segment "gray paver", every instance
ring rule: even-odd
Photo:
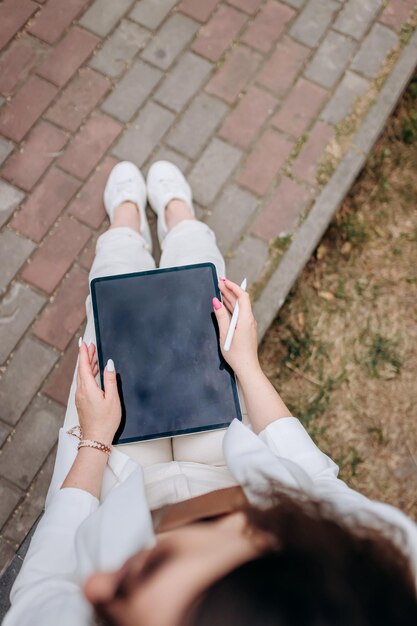
[[[295,21],[290,30],[290,35],[305,45],[312,47],[316,46],[327,28],[334,18],[335,14],[340,8],[340,4],[334,0],[310,0]]]
[[[14,144],[10,141],[2,137],[0,137],[0,164],[1,166],[13,150],[14,148]]]
[[[191,41],[199,26],[196,22],[180,14],[174,14],[166,21],[142,53],[143,58],[162,69],[166,70],[180,53]]]
[[[10,485],[5,481],[0,478],[0,529],[2,528],[18,503],[23,495],[21,491]]]
[[[7,438],[10,432],[10,427],[7,426],[7,425],[0,421],[0,449],[2,445],[3,445]]]
[[[152,29],[156,29],[166,17],[169,12],[177,2],[177,0],[139,0],[135,5],[130,13],[129,17],[146,27]]]
[[[15,187],[7,183],[0,179],[0,227],[5,223],[13,212],[23,200],[26,195],[21,191]]]
[[[334,31],[330,31],[320,45],[310,64],[307,67],[304,74],[307,78],[327,88],[333,87],[339,79],[349,62],[356,48],[356,43],[346,36]]]
[[[6,229],[0,235],[0,265],[1,269],[0,276],[0,293],[6,289],[9,283],[35,248],[35,244],[30,240],[18,235],[13,231]]]
[[[156,93],[153,98],[176,112],[180,112],[187,103],[207,80],[212,69],[212,65],[206,60],[190,52],[185,52],[174,68],[170,72]]]
[[[241,157],[241,151],[234,147],[217,138],[213,138],[193,168],[189,176],[189,182],[193,190],[193,195],[197,202],[206,207],[214,200],[223,185],[238,165]]]
[[[132,122],[130,127],[125,131],[113,150],[113,154],[119,158],[133,161],[140,168],[153,151],[171,124],[174,118],[174,114],[152,101],[148,101],[147,103]]]
[[[224,190],[214,207],[212,212],[205,221],[215,232],[218,246],[223,254],[227,253],[236,239],[238,238],[249,219],[256,209],[258,202],[256,198],[248,192],[243,190],[235,184],[230,184]]]
[[[356,99],[366,92],[370,84],[368,80],[352,72],[347,71],[332,97],[321,114],[321,118],[325,121],[331,124],[336,124],[343,120],[347,115],[351,113],[353,107]]]
[[[160,160],[166,160],[171,162],[175,164],[183,173],[187,172],[190,166],[190,161],[183,156],[179,154],[175,151],[164,145],[158,149],[157,153],[153,156],[152,162]],[[150,162],[149,165],[146,170],[150,167]]]
[[[32,398],[36,393],[57,360],[59,354],[52,349],[29,337],[25,337],[14,354],[0,382],[0,418],[11,425],[15,425]],[[23,379],[25,384],[20,384]]]
[[[139,50],[143,49],[147,43],[150,37],[150,32],[133,22],[126,20],[122,20],[119,26],[105,42],[103,46],[92,58],[89,64],[91,67],[113,78],[120,76],[126,69]]]
[[[102,37],[106,37],[132,5],[135,0],[95,0],[91,6],[79,21],[80,25]]]
[[[128,122],[136,112],[141,107],[160,79],[162,75],[161,70],[151,66],[139,59],[138,59],[126,73],[102,105],[102,110],[112,115],[123,122]]]
[[[268,247],[267,243],[257,238],[250,235],[246,235],[236,249],[232,258],[226,260],[226,275],[231,280],[240,284],[245,276],[249,285],[259,279],[265,264],[268,258]]]
[[[381,8],[383,4],[383,0],[349,0],[344,6],[342,10],[339,14],[333,26],[336,29],[358,40],[362,39],[371,23],[374,19],[377,13]]]
[[[294,8],[299,9],[304,5],[306,0],[283,0],[285,4],[286,4]]]
[[[44,304],[46,299],[27,286],[17,282],[11,285],[9,290],[4,296],[0,303],[0,364],[4,363],[10,353],[16,344],[27,329]]]
[[[57,440],[59,428],[62,426],[65,409],[56,403],[41,396],[37,396],[19,421],[13,434],[3,447],[0,457],[0,474],[23,489],[27,489],[30,484],[44,462],[47,456]]]
[[[192,159],[196,158],[198,154],[214,132],[228,111],[228,107],[221,101],[203,92],[197,96],[174,128],[169,133],[167,139],[168,144],[186,155]]]
[[[369,78],[374,78],[382,64],[386,56],[398,43],[398,36],[392,30],[376,22],[362,44],[352,63],[351,68],[359,72]]]
[[[53,471],[56,454],[56,449],[54,448],[49,455],[38,474],[32,483],[29,492],[11,518],[3,528],[2,533],[6,538],[19,544],[21,543],[36,521],[44,507],[46,497]]]

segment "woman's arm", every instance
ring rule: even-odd
[[[270,424],[280,418],[293,416],[267,377],[262,370],[260,366],[241,371],[238,377],[243,394],[248,417],[255,433],[259,433]]]
[[[220,343],[223,356],[235,372],[239,380],[242,390],[249,420],[255,432],[258,433],[271,423],[279,418],[292,416],[290,412],[271,383],[261,369],[258,358],[257,331],[257,324],[253,314],[248,293],[243,290],[235,283],[227,279],[223,279],[218,282],[223,298],[223,305],[215,298],[213,303],[220,333]],[[222,350],[230,322],[230,316],[237,300],[239,304],[239,317],[231,347],[227,353]]]
[[[99,441],[110,447],[115,433],[120,423],[121,415],[121,407],[118,393],[116,375],[113,362],[109,362],[104,371],[104,393],[98,386],[95,379],[97,372],[97,356],[94,344],[87,347],[82,341],[79,351],[79,362],[77,374],[77,387],[75,399],[83,438]],[[89,447],[83,447],[78,450],[77,456],[61,488],[76,488],[85,490],[99,498],[103,476],[108,457],[106,453],[97,449]]]

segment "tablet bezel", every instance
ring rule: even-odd
[[[138,276],[160,273],[183,271],[200,267],[207,267],[211,268],[216,297],[221,301],[221,293],[218,286],[218,279],[216,266],[211,262],[202,262],[204,263],[190,264],[165,268],[157,268],[150,270],[99,277],[93,279],[90,284],[90,290],[92,302],[94,322],[96,337],[99,368],[101,389],[104,390],[103,370],[104,371],[103,355],[100,332],[97,301],[95,288],[97,283],[107,281],[121,280]],[[150,435],[146,435],[142,437],[131,437],[123,438],[117,431],[113,440],[113,445],[121,445],[187,435],[224,429],[228,427],[231,422],[225,423],[164,432],[160,434]],[[220,350],[219,352],[220,356],[223,361],[225,368],[229,371],[234,403],[236,411],[235,418],[243,421],[235,373],[225,360]]]

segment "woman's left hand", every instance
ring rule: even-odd
[[[77,409],[83,438],[96,440],[110,446],[120,423],[122,413],[116,378],[116,371],[109,369],[109,361],[104,371],[104,392],[100,388],[95,379],[98,371],[97,355],[94,343],[87,347],[83,341],[79,349],[79,361],[77,373],[77,387],[75,397],[75,402]]]

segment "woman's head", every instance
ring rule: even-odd
[[[333,513],[321,504],[276,492],[268,509],[250,507],[215,521],[190,525],[163,535],[155,548],[135,554],[118,572],[94,575],[86,584],[85,593],[100,615],[106,615],[105,623],[120,626],[206,626],[229,624],[236,626],[369,626],[391,624],[405,626],[417,624],[417,604],[414,583],[409,564],[401,551],[381,534],[357,526],[353,532],[336,519]]]

